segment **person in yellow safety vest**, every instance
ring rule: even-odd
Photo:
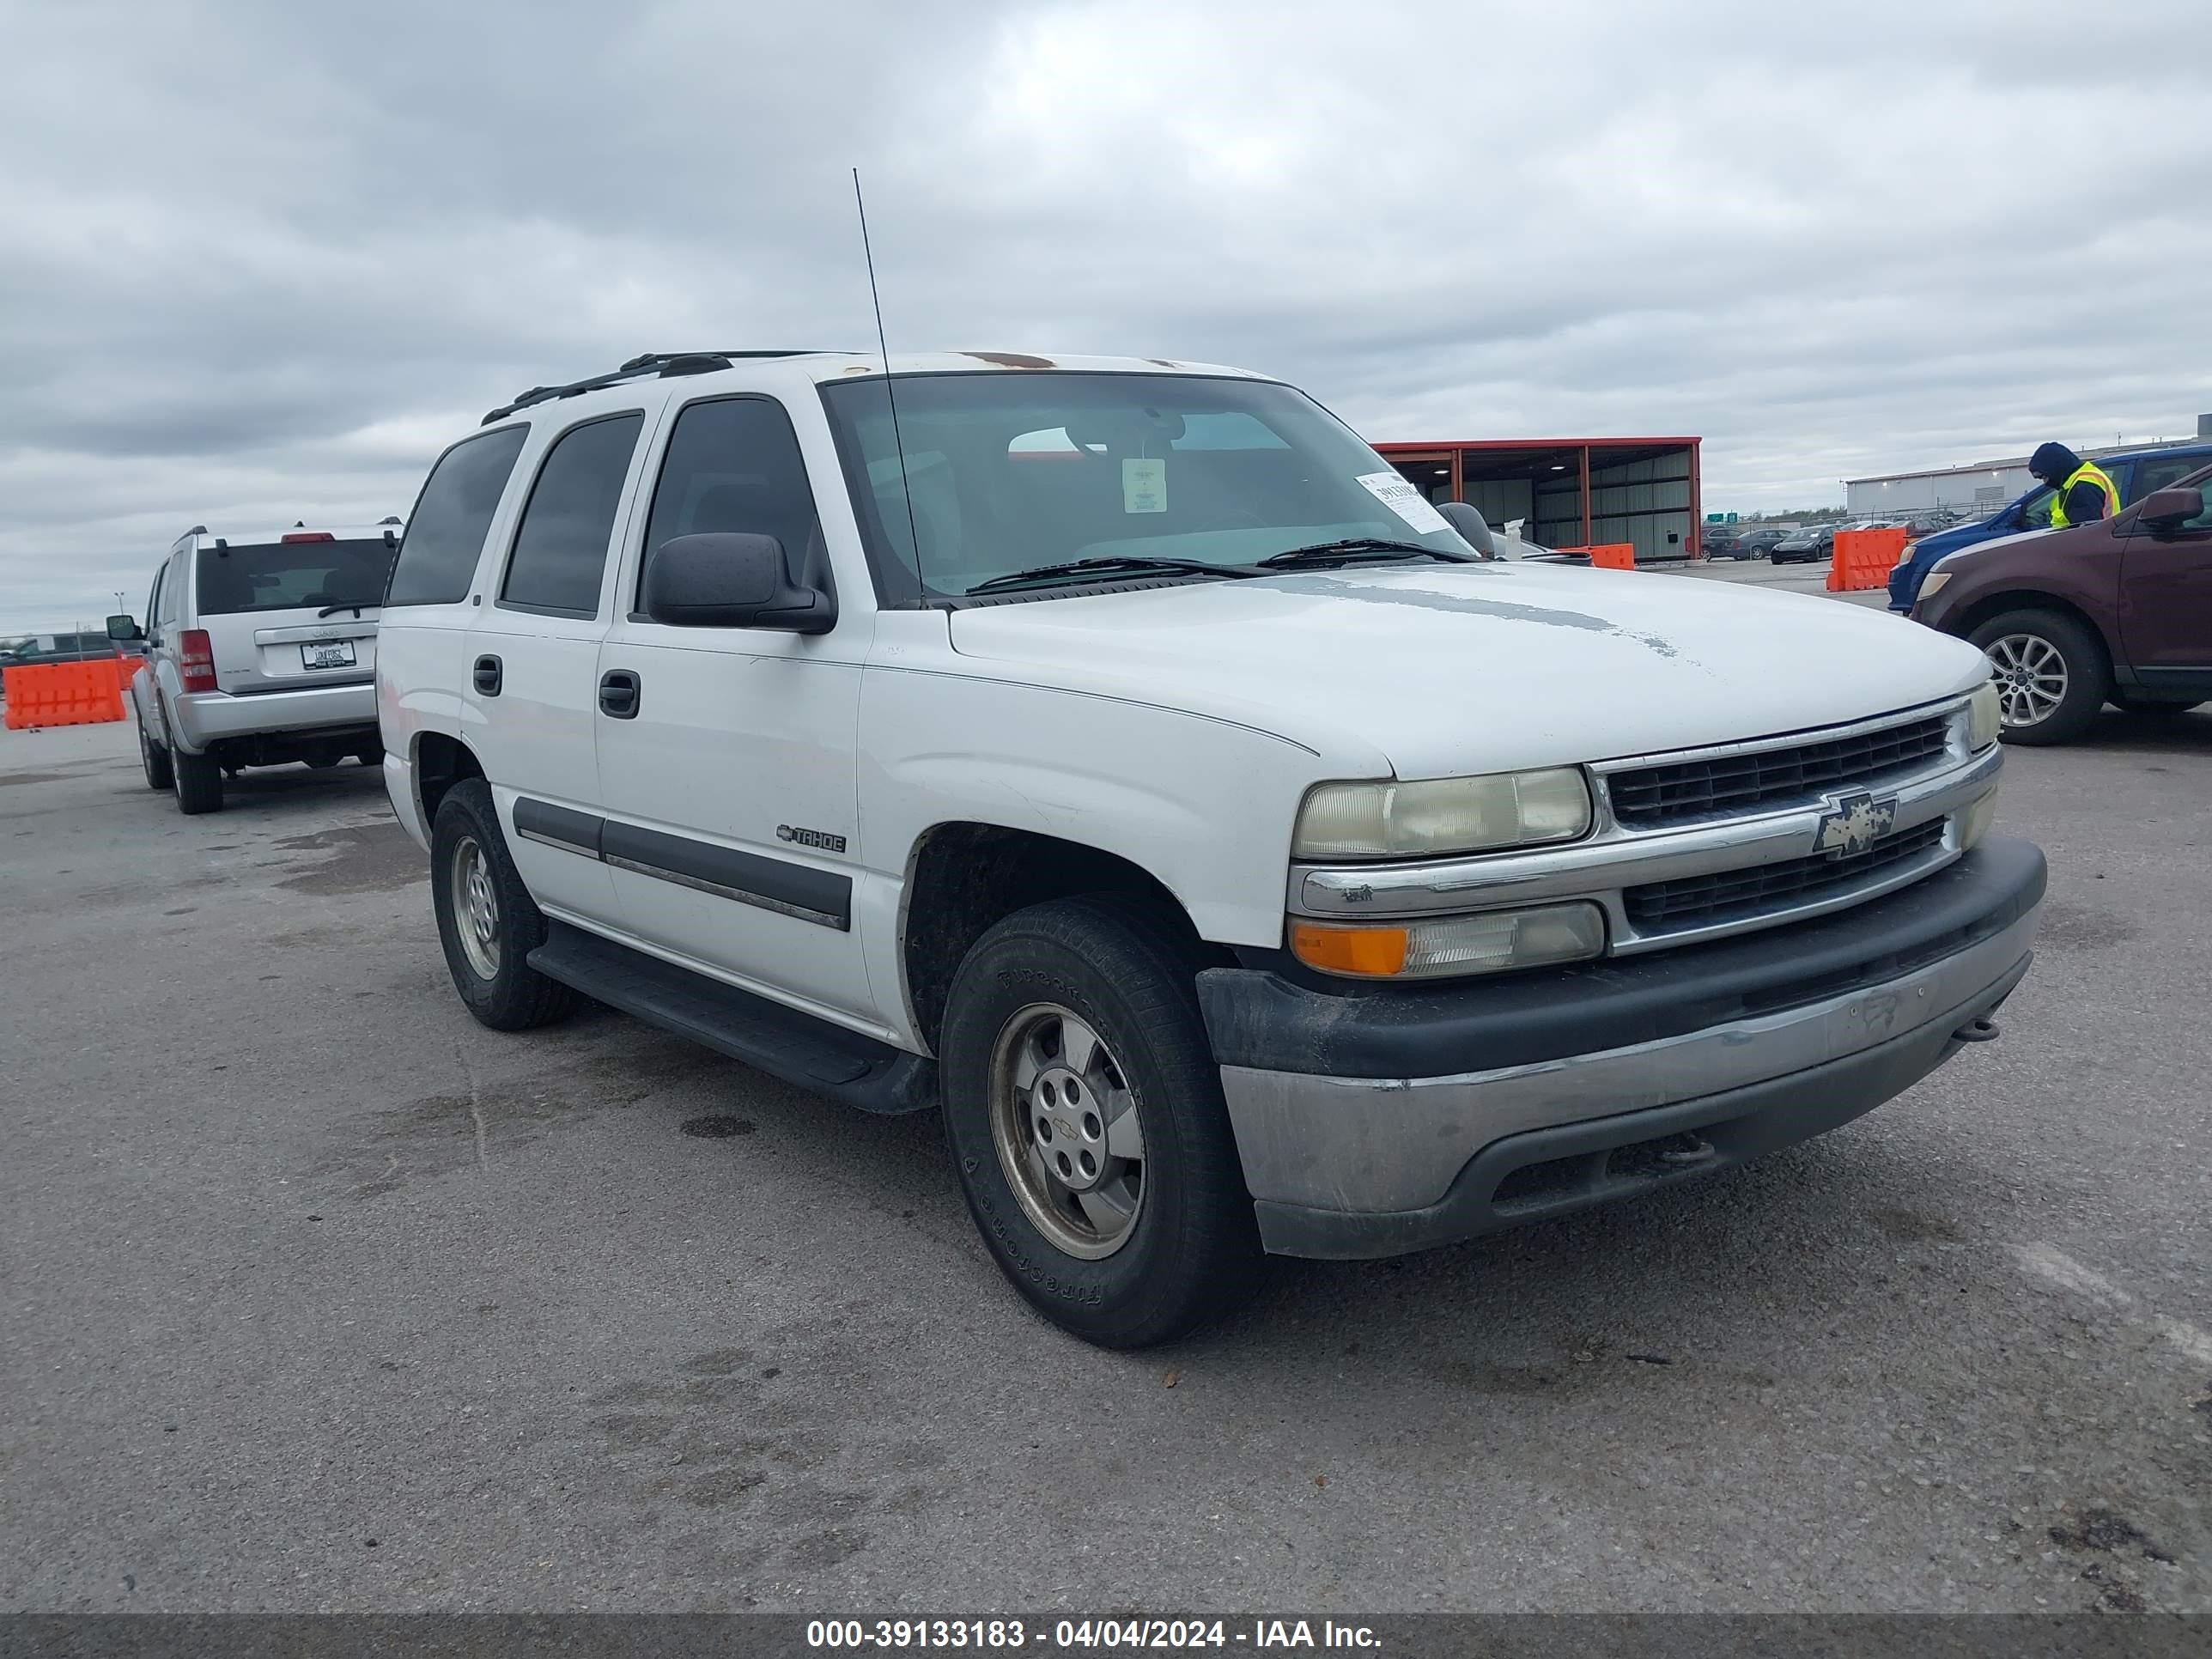
[[[2121,507],[2120,490],[2110,476],[2091,462],[2084,461],[2068,447],[2057,442],[2045,442],[2036,450],[2029,461],[2030,474],[2055,490],[2050,524],[2055,528],[2098,520],[2116,514]]]

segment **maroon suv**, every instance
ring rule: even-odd
[[[2113,518],[2056,531],[2033,532],[1978,544],[1941,560],[1922,582],[1913,618],[1980,646],[1990,658],[2002,700],[2002,737],[2010,743],[2045,744],[2069,741],[2086,731],[2106,702],[2143,716],[2170,716],[2212,698],[2212,512],[2205,499],[2212,468],[2204,468],[2148,495]]]

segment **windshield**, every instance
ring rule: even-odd
[[[1243,568],[1291,550],[1360,538],[1400,541],[1466,559],[1471,551],[1420,493],[1346,427],[1303,394],[1283,385],[1231,379],[1066,372],[899,376],[896,411],[911,495],[906,494],[884,380],[831,383],[823,392],[886,603],[962,596],[996,576],[1084,559],[1159,558]],[[1084,572],[1057,579],[1073,583],[1099,579]]]
[[[380,605],[397,545],[381,538],[372,539],[310,541],[202,548],[198,555],[196,610],[202,615]]]

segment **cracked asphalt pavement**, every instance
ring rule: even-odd
[[[611,1012],[524,1037],[477,1028],[453,994],[435,940],[422,862],[362,769],[247,773],[219,816],[186,819],[142,783],[127,726],[0,736],[0,1060],[8,1121],[0,1183],[0,1605],[15,1610],[781,1609],[805,1613],[2212,1608],[2212,1182],[2206,1081],[2212,1074],[2212,708],[2153,735],[2112,716],[2079,748],[2012,753],[1999,830],[2041,841],[2053,868],[2039,965],[2000,1017],[2005,1033],[1852,1127],[1710,1182],[1401,1262],[1283,1266],[1235,1322],[1165,1352],[1109,1356],[1047,1328],[999,1280],[969,1227],[934,1121],[854,1115]]]

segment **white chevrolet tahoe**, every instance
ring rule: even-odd
[[[1235,1302],[1268,1253],[1341,1259],[1415,1251],[1721,1170],[1866,1113],[1995,1029],[1989,1018],[2027,970],[2045,863],[2034,846],[1989,836],[2001,760],[1986,660],[1971,647],[1855,606],[1660,576],[1483,559],[1364,441],[1295,388],[1239,370],[1148,360],[732,352],[644,357],[586,381],[525,393],[438,459],[408,526],[382,615],[378,702],[392,802],[431,860],[436,920],[459,994],[484,1024],[518,1030],[556,1018],[579,991],[865,1111],[940,1109],[957,1175],[990,1254],[1048,1319],[1092,1342],[1126,1348],[1170,1339]]]
[[[144,643],[145,669],[133,677],[129,694],[146,783],[153,789],[172,791],[180,812],[197,815],[221,808],[226,776],[246,768],[300,763],[328,767],[352,756],[370,765],[381,760],[374,682],[378,611],[398,545],[400,520],[395,517],[372,526],[222,535],[198,525],[179,538],[154,575],[143,630],[128,615],[110,618],[109,637],[123,644]]]

